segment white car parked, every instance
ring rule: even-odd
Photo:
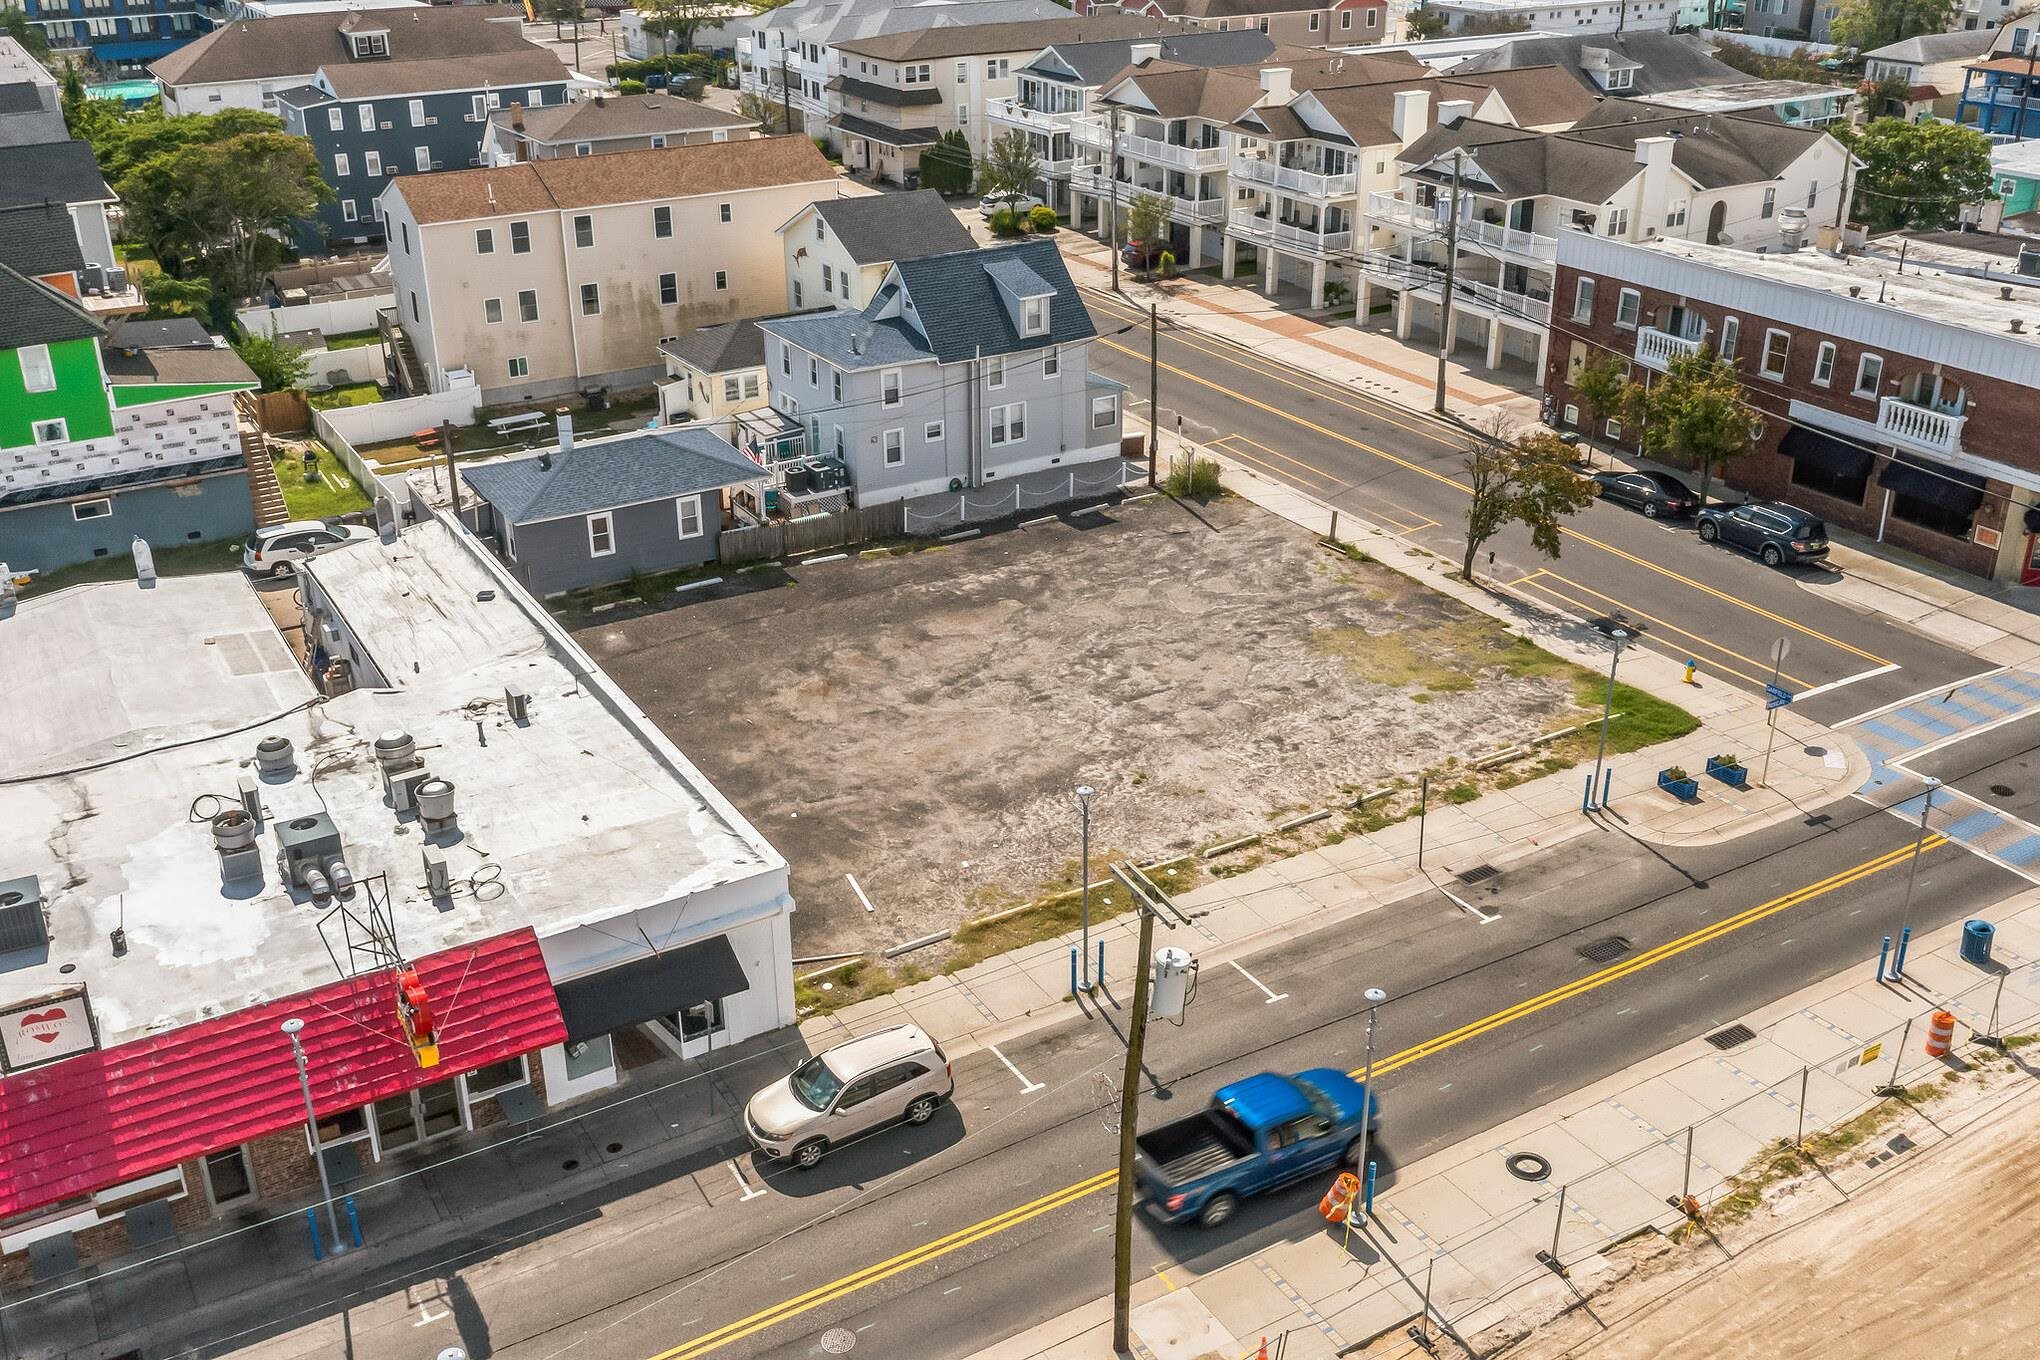
[[[1011,207],[1016,217],[1025,216],[1035,207],[1042,205],[1042,199],[1030,194],[1023,194],[1011,197],[1001,194],[989,194],[980,199],[979,210],[982,217],[989,220],[999,209]]]
[[[791,1160],[802,1168],[815,1166],[830,1149],[892,1122],[925,1124],[955,1089],[950,1065],[939,1046],[916,1025],[898,1025],[855,1038],[809,1059],[787,1077],[777,1080],[754,1095],[745,1109],[745,1130],[756,1147],[769,1158]]]
[[[244,544],[243,565],[248,572],[281,577],[294,572],[296,563],[350,544],[375,540],[378,536],[374,528],[363,526],[338,526],[319,521],[291,521],[257,529]]]

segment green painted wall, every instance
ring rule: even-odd
[[[260,384],[251,381],[244,383],[188,384],[115,384],[112,389],[114,405],[120,408],[161,403],[192,397],[244,390],[254,391]]]
[[[113,424],[95,341],[88,336],[54,343],[48,347],[56,384],[52,391],[32,393],[25,389],[18,350],[0,350],[0,448],[24,447],[33,443],[32,430],[34,422],[60,418],[66,421],[70,440],[101,438],[112,434]]]
[[[2004,214],[2010,216],[2031,211],[2040,203],[2040,179],[2013,174],[1999,173],[1998,178],[1999,195],[2004,203]]]

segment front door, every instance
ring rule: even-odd
[[[382,1151],[387,1152],[457,1131],[463,1127],[459,1090],[454,1079],[431,1084],[411,1092],[377,1101],[373,1106],[377,1140]]]
[[[2021,575],[2021,584],[2029,586],[2040,585],[2040,533],[2029,533],[2026,553]]]

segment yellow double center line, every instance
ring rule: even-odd
[[[1915,852],[1910,844],[1746,910],[1596,972],[1377,1061],[1376,1078],[1627,977],[1782,912],[1906,862]],[[1117,1169],[1102,1172],[774,1305],[658,1354],[652,1360],[693,1360],[875,1284],[1113,1187]],[[1922,853],[1948,843],[1945,835],[1929,835],[1921,845]]]

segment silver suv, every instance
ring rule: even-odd
[[[766,1157],[791,1160],[802,1168],[815,1166],[828,1150],[892,1122],[925,1123],[954,1091],[951,1066],[939,1046],[917,1026],[904,1023],[855,1038],[815,1056],[753,1096],[745,1110],[745,1130],[753,1143]]]

